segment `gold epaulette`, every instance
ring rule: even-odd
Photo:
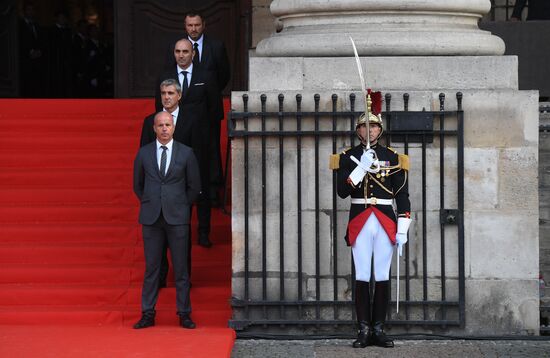
[[[393,153],[398,154],[397,151],[390,147],[385,147],[388,149],[393,152]]]
[[[335,170],[339,169],[339,164],[340,154],[331,154],[329,160],[329,169],[331,170]]]
[[[408,155],[402,154],[398,154],[398,156],[399,166],[404,170],[409,171],[410,164]]]
[[[339,165],[340,157],[341,154],[345,154],[350,148],[348,148],[339,154],[334,154],[330,155],[329,160],[329,169],[331,170],[335,170],[339,169]]]

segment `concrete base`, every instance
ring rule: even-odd
[[[515,57],[364,58],[372,88],[392,93],[392,110],[402,110],[402,93],[410,93],[409,110],[439,110],[439,93],[446,93],[445,110],[456,109],[455,92],[462,91],[465,116],[465,242],[466,312],[464,329],[451,329],[453,334],[483,335],[506,334],[539,334],[538,262],[538,92],[517,90],[517,63]],[[295,95],[299,93],[303,96],[302,111],[313,111],[313,95],[320,94],[320,111],[332,111],[331,94],[338,94],[337,109],[349,111],[349,94],[359,86],[352,59],[280,58],[252,58],[249,111],[260,111],[260,94],[267,94],[267,111],[278,111],[278,93],[285,94],[285,111],[295,110]],[[285,258],[285,284],[288,300],[297,297],[296,216],[295,155],[295,142],[285,139],[285,226],[285,253],[278,252],[279,207],[278,202],[278,140],[267,141],[268,214],[268,299],[278,300],[278,264],[281,253]],[[427,239],[429,243],[427,271],[423,272],[421,233],[421,149],[412,145],[409,150],[411,165],[409,189],[414,219],[410,232],[410,268],[413,279],[428,277],[431,300],[440,299],[439,208],[439,144],[436,139],[426,150],[427,190]],[[350,259],[343,240],[349,201],[338,201],[338,251],[341,256],[338,261],[332,260],[331,189],[321,192],[320,242],[321,274],[328,282],[321,282],[322,298],[330,300],[335,295],[330,277],[336,264],[339,278],[337,297],[344,300],[350,297]],[[233,297],[243,298],[244,216],[242,196],[238,189],[243,187],[243,140],[236,139],[232,142],[233,234]],[[258,210],[261,200],[259,140],[250,140],[250,199],[255,208],[248,215],[251,235],[249,268],[256,283],[261,271],[260,228],[261,216]],[[312,212],[313,193],[307,189],[303,201],[303,284],[304,300],[316,299],[311,278],[315,275],[313,244],[315,219]],[[456,161],[455,142],[446,142],[445,196],[447,208],[456,208]],[[445,264],[449,290],[458,277],[457,237],[451,233],[446,238]],[[326,169],[328,156],[332,151],[332,141],[320,142],[320,187],[331,188],[332,173]],[[313,142],[305,139],[302,143],[303,159],[302,178],[312,178]],[[233,92],[232,109],[242,111],[242,92]],[[249,297],[259,299],[261,292],[255,283]],[[349,146],[349,139],[342,138],[337,144],[339,149]],[[295,126],[292,118],[285,118],[286,129]],[[259,122],[251,120],[248,128],[259,128]],[[279,128],[277,118],[266,128]],[[303,129],[309,128],[307,117],[303,123]],[[402,152],[401,143],[392,147]],[[360,99],[356,108],[363,108]],[[449,291],[447,298],[457,294]]]
[[[418,90],[481,89],[518,89],[517,69],[518,65],[516,56],[463,56],[459,57],[425,56],[412,56],[410,57],[362,57],[361,59],[367,83],[373,89],[385,91],[405,90],[410,91]],[[354,57],[329,58],[315,57],[258,57],[250,56],[249,91],[300,90],[357,90],[361,86]]]

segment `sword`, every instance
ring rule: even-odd
[[[367,105],[366,100],[367,102],[367,97],[368,93],[366,88],[366,84],[363,72],[361,63],[356,46],[353,39],[350,34],[350,36],[349,37],[353,48],[357,67],[359,76],[361,81],[361,88],[363,95],[363,99],[365,102],[365,114],[367,117],[367,124],[368,124],[368,120]],[[368,133],[367,134],[367,150],[371,149],[370,148],[370,139]],[[368,129],[368,125],[367,126]]]
[[[400,256],[402,249],[401,245],[398,244],[397,247],[397,285],[396,301],[397,305],[396,307],[396,311],[397,315],[399,313],[399,309],[400,285]]]

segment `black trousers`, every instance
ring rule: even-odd
[[[209,187],[210,195],[209,199],[217,199],[217,193],[218,189],[222,187],[224,183],[223,172],[221,158],[220,138],[221,134],[221,121],[218,120],[211,124],[210,134],[211,132],[210,147],[210,170],[209,174],[210,176],[209,181],[210,189]]]
[[[190,293],[190,284],[187,257],[190,245],[189,232],[189,225],[169,225],[161,214],[158,220],[152,225],[143,225],[142,229],[143,235],[145,259],[145,273],[142,291],[142,312],[154,310],[158,297],[158,286],[160,275],[160,269],[166,242],[170,248],[174,272],[176,292],[176,304],[178,314],[188,314],[191,312]]]

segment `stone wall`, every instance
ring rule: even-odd
[[[362,58],[372,88],[393,93],[392,108],[401,108],[400,93],[410,92],[409,110],[438,110],[439,92],[447,93],[446,110],[456,109],[455,92],[462,91],[465,114],[465,241],[466,316],[464,329],[448,329],[450,333],[480,335],[509,334],[537,334],[539,326],[538,272],[539,268],[538,139],[538,92],[517,90],[517,59],[511,56],[481,57],[422,57]],[[252,58],[250,68],[251,110],[258,110],[260,93],[268,93],[268,110],[277,110],[277,94],[284,93],[286,98],[293,98],[297,92],[302,93],[304,100],[318,93],[325,99],[321,104],[321,111],[331,109],[330,94],[339,93],[338,109],[347,109],[346,94],[359,87],[352,58]],[[234,140],[232,144],[233,162],[233,296],[242,298],[242,271],[243,227],[242,194],[234,189],[242,186],[242,141]],[[416,221],[411,230],[411,259],[417,267],[423,267],[417,237],[421,200],[419,182],[411,170],[411,198]],[[278,204],[276,192],[278,165],[275,160],[267,169],[275,189],[269,197],[270,215],[269,235],[278,236]],[[439,257],[429,253],[428,272],[414,271],[417,276],[427,275],[434,298],[438,293]],[[436,142],[427,150],[429,187],[438,187],[439,173],[436,162],[429,161],[438,151]],[[331,252],[330,241],[330,220],[323,215],[320,255],[328,260]],[[450,287],[457,284],[451,281],[457,274],[456,252],[452,250],[454,237],[450,235],[447,267]],[[292,221],[293,213],[288,211],[288,220],[285,224],[285,247],[296,247],[296,228]],[[448,205],[452,209],[456,176],[452,170],[445,174]],[[428,211],[428,237],[438,237],[437,213]],[[311,233],[313,219],[305,209],[303,227],[309,240],[315,240]],[[338,298],[349,297],[349,283],[344,279],[339,286]],[[248,264],[258,277],[259,254],[255,251]],[[251,229],[258,233],[258,217],[256,211],[249,216]],[[327,158],[333,148],[327,143],[320,148],[321,158]],[[232,104],[239,111],[241,93],[233,93]],[[419,152],[410,151],[412,168],[418,165]],[[278,258],[275,250],[274,257],[269,257],[269,267],[277,268]],[[337,270],[342,276],[349,272],[348,260]],[[436,195],[428,197],[427,210],[439,201]],[[321,198],[322,210],[328,210],[326,198],[331,193],[324,193]],[[257,185],[258,167],[251,166],[251,176]],[[291,250],[285,253],[285,260],[291,263],[295,254]],[[285,196],[292,196],[296,191],[285,184]],[[291,267],[285,273],[291,282],[296,276]],[[292,164],[293,154],[290,147],[284,158]],[[269,287],[277,294],[276,279],[272,279]],[[451,166],[456,157],[450,154],[445,159]],[[347,203],[338,203],[339,210],[347,211]],[[320,180],[331,180],[328,170]],[[339,148],[350,144],[346,141],[338,143]],[[310,156],[302,159],[311,163],[314,158]],[[341,229],[345,228],[345,220],[337,225]],[[332,271],[330,264],[322,269]],[[339,246],[339,253],[347,249]],[[311,143],[304,143],[311,149]],[[258,143],[250,143],[257,148]]]

